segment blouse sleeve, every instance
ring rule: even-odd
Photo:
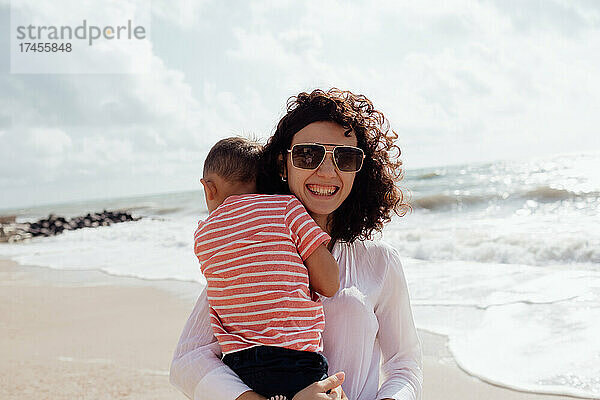
[[[245,392],[251,390],[232,370],[221,361],[221,349],[213,333],[210,323],[209,310],[206,289],[205,287],[198,299],[194,308],[183,330],[172,361],[170,371],[170,382],[189,398],[195,400],[233,400]]]
[[[416,330],[411,309],[407,285],[399,257],[394,249],[388,249],[385,259],[387,257],[387,266],[382,290],[375,308],[375,312],[379,325],[378,337],[383,358],[382,368],[383,380],[377,395],[377,399],[391,398],[397,400],[421,400],[423,376],[422,367],[422,354],[421,345]]]

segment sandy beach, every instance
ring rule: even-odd
[[[21,399],[179,399],[186,398],[169,384],[168,373],[172,353],[200,286],[192,283],[169,281],[144,281],[139,279],[114,277],[93,271],[61,271],[38,267],[21,266],[11,261],[0,260],[0,398],[4,400]],[[465,373],[457,367],[446,345],[445,337],[425,332],[420,332],[423,343],[425,368],[424,400],[451,399],[514,399],[549,400],[570,399],[570,397],[539,395],[514,391],[485,383]]]

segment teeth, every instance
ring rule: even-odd
[[[308,189],[313,193],[320,195],[331,195],[336,192],[337,188],[336,186],[329,186],[311,185],[307,185]]]

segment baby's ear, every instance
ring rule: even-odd
[[[202,178],[201,177],[200,182],[202,183],[205,193],[207,199],[212,201],[216,197],[217,191],[217,189],[215,183],[209,180]]]

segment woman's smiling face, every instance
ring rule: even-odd
[[[326,224],[328,215],[337,209],[348,196],[352,188],[356,173],[341,172],[334,164],[331,153],[327,153],[325,159],[316,170],[310,170],[298,169],[292,165],[291,156],[288,152],[286,159],[287,177],[290,191],[300,200],[313,218],[323,228]],[[344,134],[346,130],[337,123],[326,121],[320,121],[311,123],[296,133],[292,140],[291,146],[301,143],[318,143],[326,145],[327,150],[333,149],[334,145],[343,145],[356,146],[358,142],[353,132],[349,137]]]

